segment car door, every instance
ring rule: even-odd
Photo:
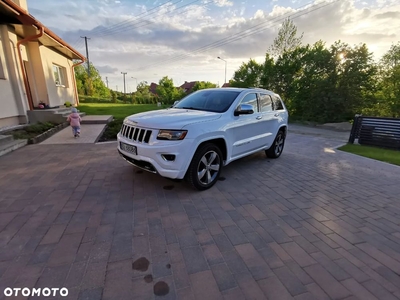
[[[240,101],[238,106],[242,104],[248,104],[253,106],[254,114],[234,116],[228,130],[230,137],[232,145],[231,150],[232,148],[231,158],[234,158],[259,148],[262,146],[262,140],[260,136],[260,121],[262,118],[261,114],[259,110],[258,99],[257,93],[253,92],[245,95],[243,99]]]
[[[263,141],[263,145],[269,148],[272,144],[278,131],[279,127],[279,116],[275,110],[274,112],[274,106],[272,96],[266,93],[259,93],[260,101],[260,112],[262,117],[260,123],[262,127],[263,135],[262,137]]]

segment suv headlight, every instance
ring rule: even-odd
[[[159,130],[157,137],[158,140],[183,140],[185,137],[187,133],[187,130]]]

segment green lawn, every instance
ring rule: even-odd
[[[109,123],[103,135],[100,139],[100,141],[109,141],[116,140],[118,132],[119,132],[123,122],[124,118],[130,115],[142,112],[160,109],[165,108],[170,106],[164,105],[163,107],[159,107],[155,104],[125,104],[103,103],[86,103],[78,106],[79,111],[84,112],[88,115],[112,115],[115,119]]]
[[[393,150],[374,147],[368,146],[364,146],[352,144],[347,144],[337,149],[339,150],[351,153],[370,158],[400,166],[400,151]]]
[[[102,103],[86,103],[78,106],[79,111],[84,112],[88,115],[113,115],[115,119],[123,119],[128,116],[134,114],[142,112],[160,109],[156,104],[122,104],[106,103],[108,104]]]

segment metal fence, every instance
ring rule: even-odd
[[[349,143],[354,143],[357,139],[359,144],[364,145],[376,146],[385,148],[389,148],[393,149],[400,150],[400,118],[390,118],[374,117],[356,116],[352,127],[349,139]]]

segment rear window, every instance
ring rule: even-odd
[[[273,102],[274,106],[274,110],[284,110],[284,108],[282,102],[280,98],[274,95],[272,97],[271,95]]]

